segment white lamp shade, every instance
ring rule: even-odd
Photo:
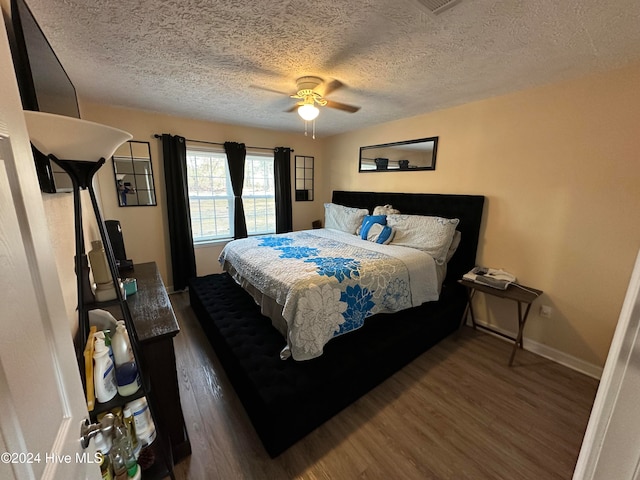
[[[304,104],[299,107],[297,111],[298,113],[304,120],[309,121],[313,120],[317,117],[319,113],[319,109],[315,105],[311,104]]]
[[[108,126],[71,117],[42,112],[28,111],[24,110],[24,115],[31,143],[42,153],[46,155],[53,154],[57,159],[64,160],[97,161],[101,158],[109,159],[118,147],[126,141],[131,139],[132,135],[127,132]]]

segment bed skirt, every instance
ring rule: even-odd
[[[457,329],[466,305],[465,291],[458,284],[444,285],[439,301],[393,314],[381,314],[368,318],[361,329],[331,340],[326,346],[323,356],[307,361],[281,360],[279,354],[284,344],[283,336],[272,326],[270,319],[262,315],[252,297],[227,274],[215,274],[190,280],[189,292],[191,305],[264,446],[271,457],[275,457],[451,333]]]

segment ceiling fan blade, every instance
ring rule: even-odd
[[[324,82],[315,90],[323,97],[324,97],[334,91],[342,87],[344,84],[338,80],[335,79],[329,82]]]
[[[299,105],[296,103],[290,108],[284,111],[284,112],[289,113],[296,111],[298,109]]]
[[[289,96],[292,94],[290,93],[281,91],[265,87],[260,86],[258,85],[250,84],[249,87],[252,88],[270,92],[279,94]]]
[[[332,108],[348,112],[350,113],[354,113],[360,110],[361,107],[358,106],[354,106],[330,100],[327,100],[326,107]]]

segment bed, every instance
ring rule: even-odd
[[[282,330],[261,312],[261,308],[255,303],[256,291],[238,286],[247,278],[233,272],[196,278],[191,281],[189,290],[191,305],[242,402],[268,453],[275,456],[369,390],[458,328],[466,303],[465,291],[455,281],[474,266],[483,211],[484,197],[475,195],[413,194],[335,191],[331,199],[334,204],[373,211],[376,206],[390,204],[404,214],[435,216],[459,220],[455,229],[461,232],[460,244],[444,270],[439,270],[440,282],[437,286],[437,300],[425,301],[393,313],[372,313],[355,331],[333,338],[324,345],[321,354],[302,361],[280,360],[284,339]]]
[[[222,251],[219,259],[223,267],[254,299],[261,307],[261,312],[272,319],[272,323],[282,334],[285,345],[280,355],[283,360],[291,357],[296,361],[313,359],[321,355],[325,346],[330,340],[361,328],[368,317],[383,313],[393,313],[421,305],[425,302],[438,300],[448,260],[454,255],[459,244],[458,219],[429,216],[408,215],[391,206],[376,206],[372,216],[368,209],[327,203],[325,207],[325,223],[328,228],[250,237],[229,242]]]

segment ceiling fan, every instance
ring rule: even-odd
[[[324,97],[337,89],[342,87],[343,83],[335,79],[329,82],[325,82],[322,78],[314,76],[304,76],[296,79],[296,93],[292,94],[254,85],[251,87],[281,94],[288,95],[292,98],[300,100],[286,112],[290,112],[297,111],[300,116],[306,121],[312,121],[318,116],[319,112],[318,106],[324,106],[344,111],[350,113],[356,113],[361,107],[346,104],[330,100]]]

